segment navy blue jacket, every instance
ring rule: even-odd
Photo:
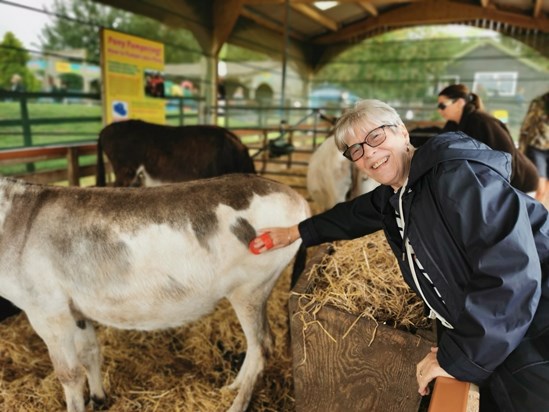
[[[494,150],[460,132],[449,132],[430,139],[414,153],[403,199],[404,219],[406,223],[404,237],[408,238],[419,260],[442,296],[444,303],[436,297],[423,276],[419,276],[422,292],[432,308],[446,319],[455,328],[445,331],[439,343],[438,360],[442,368],[459,380],[483,384],[525,338],[549,334],[549,219],[547,209],[541,204],[510,185],[511,158],[509,154]],[[382,186],[351,201],[338,204],[334,208],[300,223],[299,230],[305,245],[309,246],[329,241],[355,238],[383,229],[390,245],[398,259],[404,279],[417,292],[404,252],[403,239],[396,225],[395,212],[398,208],[398,196],[390,186]]]

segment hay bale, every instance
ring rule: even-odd
[[[407,330],[430,328],[430,321],[423,316],[423,301],[408,286],[403,279],[396,259],[382,231],[374,233],[352,241],[338,242],[333,243],[330,253],[323,254],[318,263],[313,264],[305,274],[308,280],[306,291],[297,295],[307,297],[310,301],[305,311],[312,313],[319,308],[328,305],[357,316],[369,318],[373,320]]]

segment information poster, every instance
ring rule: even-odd
[[[165,124],[164,75],[164,44],[107,29],[102,29],[101,34],[101,65],[103,84],[103,107],[105,124],[128,119],[139,119],[160,124]]]

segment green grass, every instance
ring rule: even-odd
[[[29,117],[31,121],[46,119],[48,124],[31,124],[31,146],[35,146],[96,141],[99,133],[103,127],[102,118],[102,107],[95,102],[91,103],[67,103],[48,101],[44,102],[32,101],[27,104]],[[23,126],[2,126],[2,121],[20,120],[22,116],[19,102],[5,101],[0,103],[0,150],[4,149],[24,147]],[[48,170],[66,168],[68,164],[64,158],[44,161],[34,162],[35,170]],[[0,175],[8,175],[21,174],[27,171],[27,164],[16,164],[7,166],[0,166]],[[95,164],[95,156],[80,157],[80,165]],[[167,123],[174,125],[179,123],[179,119],[169,119]],[[96,120],[82,122],[77,119],[95,117]],[[190,120],[194,120],[186,118],[185,121]]]
[[[30,119],[47,119],[54,122],[56,118],[60,121],[51,124],[31,125],[32,145],[39,145],[96,140],[102,126],[101,117],[101,109],[98,105],[76,104],[44,103],[28,103],[28,110]],[[23,130],[22,126],[2,126],[1,121],[8,120],[21,120],[20,106],[18,102],[0,102],[0,150],[3,149],[24,146]],[[84,117],[97,117],[98,120],[83,123],[70,121]]]
[[[31,146],[96,141],[99,133],[103,126],[101,118],[102,114],[102,107],[95,102],[87,104],[79,103],[65,103],[49,101],[32,101],[28,103],[28,114],[31,122],[46,119],[48,124],[31,124]],[[0,105],[0,150],[4,149],[24,147],[23,126],[4,126],[1,122],[21,120],[21,111],[19,102],[3,101]],[[228,124],[229,128],[250,127],[257,127],[259,122],[273,126],[279,121],[279,113],[275,111],[263,114],[261,118],[252,110],[244,112],[231,112]],[[44,161],[34,162],[35,171],[59,169],[66,169],[67,165],[66,159],[55,159]],[[27,171],[27,164],[15,164],[6,166],[0,166],[0,175],[11,175],[22,174]],[[243,136],[242,141],[248,145],[255,145],[262,144],[262,135],[254,136]],[[184,112],[192,116],[184,118],[185,125],[197,124],[197,112],[189,109]],[[97,157],[93,155],[80,158],[80,165],[94,164]],[[167,125],[179,125],[179,118],[170,110]],[[219,126],[227,126],[225,116],[219,116],[218,121]],[[311,136],[302,136],[294,143],[303,144],[302,140],[312,140]],[[280,136],[279,131],[269,132],[269,140]],[[95,117],[97,120],[83,122],[77,119]],[[290,119],[297,122],[299,118],[295,117]]]

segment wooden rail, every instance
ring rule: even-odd
[[[45,184],[67,180],[70,186],[80,186],[80,177],[93,176],[96,172],[96,165],[81,166],[79,160],[80,156],[97,154],[97,142],[85,142],[64,145],[38,146],[0,150],[0,167],[17,164],[32,163],[40,161],[65,158],[67,162],[67,168],[17,174],[11,176],[37,183]],[[233,130],[239,137],[250,136],[258,136],[259,144],[248,145],[252,156],[256,162],[261,164],[259,172],[263,174],[279,174],[279,172],[267,171],[267,163],[286,163],[288,168],[292,167],[292,163],[301,163],[293,161],[291,152],[284,161],[269,158],[268,144],[269,140],[269,134],[280,130],[271,126],[270,128],[238,129]],[[293,131],[288,131],[287,141],[291,144],[293,139]],[[305,152],[312,152],[311,149]]]
[[[48,183],[67,180],[71,186],[80,186],[80,177],[95,175],[95,165],[85,166],[80,166],[79,161],[79,156],[96,154],[97,150],[97,143],[84,143],[21,148],[4,150],[0,151],[0,166],[34,162],[53,159],[66,158],[67,162],[67,168],[20,174],[13,176],[37,183]]]
[[[37,146],[0,150],[0,166],[7,166],[17,164],[32,163],[46,160],[67,158],[67,168],[17,174],[12,176],[36,183],[45,184],[62,181],[68,181],[70,186],[79,186],[81,177],[91,176],[95,175],[96,165],[80,166],[79,157],[85,155],[97,155],[97,142],[83,142],[81,143],[52,145],[46,146]],[[249,128],[233,129],[232,131],[240,137],[249,136],[258,136],[259,143],[249,145],[250,153],[256,162],[261,164],[259,172],[263,174],[280,174],[277,172],[267,171],[267,163],[286,163],[288,168],[292,167],[292,163],[301,163],[292,160],[291,152],[284,161],[269,158],[268,144],[269,140],[269,134],[281,130],[275,127]],[[287,141],[291,144],[293,140],[293,130],[288,130]],[[311,153],[313,150],[295,150]]]
[[[432,396],[429,405],[428,412],[479,412],[479,390],[477,385],[471,383],[459,381],[451,378],[440,377],[436,379]]]

